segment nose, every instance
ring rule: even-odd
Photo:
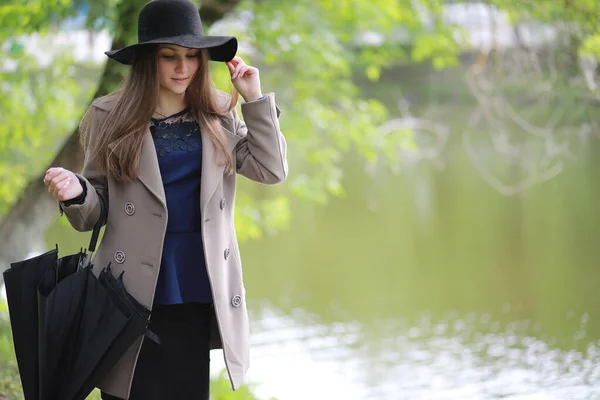
[[[189,61],[184,57],[185,58],[181,58],[177,64],[176,68],[176,72],[179,73],[186,73],[189,69],[189,64],[188,66]]]

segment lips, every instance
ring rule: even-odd
[[[190,78],[173,78],[171,79],[177,83],[184,83]]]

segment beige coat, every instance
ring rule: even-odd
[[[115,276],[125,270],[124,282],[131,295],[148,308],[152,307],[160,265],[163,243],[167,224],[168,212],[154,143],[149,128],[145,134],[138,174],[139,178],[127,183],[120,183],[99,173],[87,156],[93,147],[98,128],[116,102],[115,94],[96,99],[88,111],[90,142],[81,176],[87,185],[87,195],[83,205],[59,206],[77,231],[90,231],[100,215],[99,195],[109,204],[105,232],[93,259],[95,275],[110,262]],[[249,364],[249,326],[240,256],[234,224],[234,206],[236,190],[236,174],[225,176],[224,168],[214,163],[215,148],[210,139],[202,135],[202,167],[200,204],[206,263],[213,293],[214,307],[211,341],[211,348],[222,348],[230,380],[234,390],[243,384]],[[235,160],[237,172],[252,180],[265,184],[276,184],[285,180],[287,175],[286,142],[280,130],[274,94],[270,93],[260,100],[242,104],[243,122],[234,111],[221,120],[223,131]],[[128,399],[134,371],[143,338],[139,338],[100,384],[98,388],[112,395]],[[220,93],[224,104],[228,101],[227,95]]]

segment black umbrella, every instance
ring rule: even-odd
[[[85,399],[104,375],[133,343],[147,328],[148,320],[131,325],[132,313],[128,306],[114,294],[115,289],[108,285],[105,274],[102,280],[96,278],[89,268],[84,268],[60,281],[46,298],[45,330],[44,334],[40,333],[40,400],[56,400]]]
[[[38,318],[37,283],[40,282],[46,271],[57,263],[58,255],[58,248],[21,262],[12,263],[10,268],[3,273],[15,352],[24,393],[26,400],[39,398],[38,375]]]
[[[44,265],[36,268],[37,274],[30,273],[20,279],[12,278],[11,289],[7,280],[7,294],[25,287],[29,294],[33,285],[37,298],[32,302],[32,296],[19,302],[9,301],[12,322],[12,314],[30,313],[21,315],[31,323],[37,321],[37,333],[30,329],[27,337],[19,342],[19,351],[15,342],[15,351],[23,354],[24,364],[18,360],[20,372],[28,373],[27,377],[21,376],[26,400],[85,400],[100,380],[115,364],[130,346],[144,333],[158,341],[155,335],[147,332],[150,311],[138,303],[126,290],[121,275],[117,280],[112,274],[109,264],[100,274],[98,278],[92,273],[91,257],[84,252],[58,259],[57,250],[53,250],[54,258],[46,256]],[[105,214],[103,206],[102,216],[94,228],[89,250],[94,251],[102,220]],[[37,265],[26,259],[23,265]],[[13,337],[20,334],[13,326]],[[38,368],[31,367],[37,359]]]
[[[78,253],[58,259],[58,245],[54,249],[38,256],[22,261],[11,263],[10,268],[3,272],[15,352],[25,399],[30,400],[39,400],[42,393],[39,386],[41,379],[39,366],[42,361],[39,350],[40,333],[44,333],[45,324],[39,325],[39,315],[44,315],[45,303],[39,301],[38,287],[43,281],[52,281],[57,282],[81,268],[89,258],[86,252],[82,250]],[[94,252],[101,226],[106,215],[105,208],[102,203],[101,216],[94,228],[90,242],[89,251]],[[53,273],[54,280],[49,277]]]
[[[39,286],[38,293],[38,339],[40,400],[58,398],[56,394],[61,384],[60,379],[73,357],[74,344],[77,339],[77,324],[81,316],[87,288],[87,276],[90,272],[88,267],[62,277],[56,266],[47,271]],[[54,338],[52,346],[48,346],[49,338]],[[66,289],[69,289],[69,298],[65,298]],[[56,291],[57,286],[61,288],[60,292]]]
[[[159,338],[148,329],[150,317],[150,311],[139,303],[126,291],[123,281],[123,272],[118,279],[113,276],[109,264],[99,275],[97,288],[102,288],[96,296],[88,295],[89,298],[99,297],[106,304],[100,305],[95,301],[86,303],[91,307],[84,311],[84,320],[81,325],[87,328],[83,330],[82,340],[78,347],[80,351],[73,364],[73,371],[62,399],[84,399],[93,389],[98,381],[110,370],[126,351],[142,334],[159,344]]]

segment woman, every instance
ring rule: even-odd
[[[280,184],[287,176],[286,143],[278,124],[279,111],[271,94],[262,95],[258,71],[235,56],[238,41],[232,37],[204,36],[197,7],[189,0],[153,0],[139,14],[138,43],[123,49],[105,53],[112,59],[131,66],[130,76],[121,91],[93,101],[80,126],[85,152],[84,169],[80,175],[59,167],[47,170],[44,181],[72,226],[79,231],[90,231],[101,215],[101,201],[108,209],[104,235],[93,261],[95,275],[110,262],[115,276],[123,271],[126,288],[138,301],[152,310],[150,329],[160,337],[160,345],[140,337],[99,385],[103,399],[209,399],[209,349],[222,347],[230,380],[234,391],[243,383],[248,364],[248,323],[241,263],[233,219],[236,172],[263,184]],[[231,96],[214,89],[208,70],[208,59],[227,63],[236,92]],[[245,101],[241,107],[245,122],[240,121],[235,109],[238,93]]]

